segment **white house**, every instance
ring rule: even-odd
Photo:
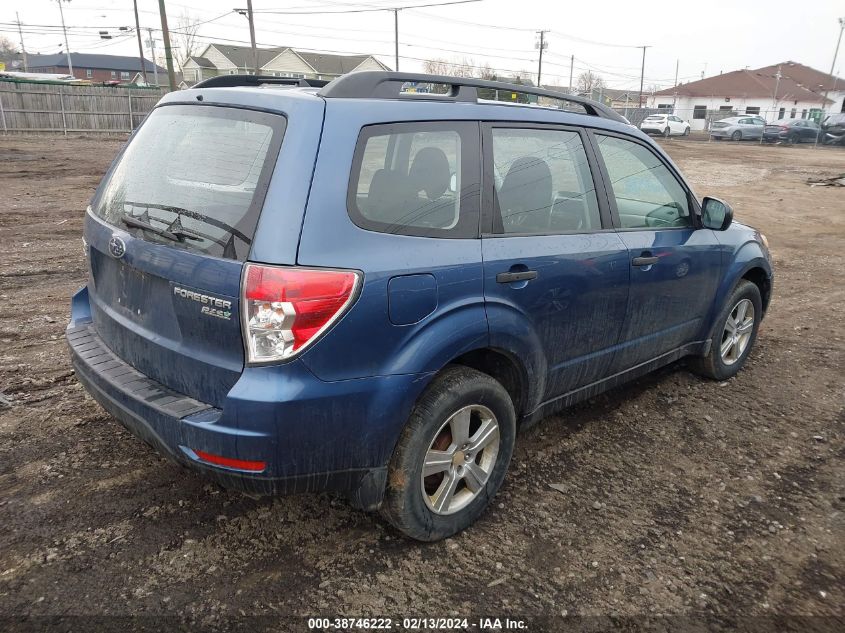
[[[819,118],[822,112],[836,112],[845,111],[845,80],[794,62],[789,61],[753,70],[745,69],[726,73],[666,89],[649,96],[649,108],[674,108],[675,113],[690,121],[693,130],[703,130],[714,113],[759,115],[768,121],[786,118]]]
[[[259,74],[282,77],[322,79],[330,80],[346,73],[367,70],[391,70],[372,55],[342,55],[307,52],[287,47],[257,48]],[[182,66],[184,85],[190,85],[213,76],[229,74],[254,74],[253,52],[250,47],[228,45],[211,43],[199,55],[190,57]]]

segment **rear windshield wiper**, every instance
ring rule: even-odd
[[[203,239],[181,230],[169,230],[156,227],[148,223],[131,216],[122,216],[121,221],[127,226],[147,230],[157,235],[164,237],[173,241],[182,242],[186,239],[197,240]]]
[[[251,244],[251,239],[236,228],[218,219],[198,212],[175,206],[150,203],[144,203],[127,201],[123,203],[132,207],[136,207],[148,210],[151,209],[157,209],[194,219],[225,231],[228,235],[236,237],[248,245]]]

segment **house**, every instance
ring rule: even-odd
[[[288,47],[275,47],[273,48],[257,48],[259,70],[259,74],[281,77],[323,79],[330,80],[346,73],[365,70],[391,70],[372,55],[342,55],[301,51]],[[229,74],[254,74],[253,50],[247,46],[235,46],[213,43],[207,45],[200,54],[188,58],[182,66],[184,84],[188,86],[213,76]]]
[[[628,90],[608,88],[603,88],[593,91],[592,98],[599,100],[614,109],[637,108],[639,104],[640,95],[639,90]]]
[[[746,69],[724,73],[656,92],[648,97],[648,105],[653,108],[673,108],[675,113],[690,121],[693,130],[703,130],[714,113],[759,115],[769,121],[786,118],[819,118],[823,111],[845,111],[845,80],[794,62],[788,61],[752,70]]]
[[[111,82],[130,83],[141,71],[141,63],[138,57],[99,54],[70,53],[73,70],[73,74],[76,79],[87,80],[94,82]],[[67,55],[63,53],[45,55],[27,54],[29,72],[36,73],[46,73],[69,74]],[[152,83],[156,66],[150,59],[145,59],[148,83]],[[167,77],[167,70],[161,67],[157,67],[160,80]]]

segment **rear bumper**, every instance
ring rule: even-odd
[[[789,132],[763,132],[763,141],[777,141],[786,140],[789,136]]]
[[[74,298],[72,319],[66,331],[76,376],[95,400],[133,434],[176,461],[212,478],[227,487],[260,494],[282,494],[328,490],[345,491],[359,507],[371,509],[380,505],[386,479],[386,468],[399,434],[421,389],[427,383],[426,376],[406,375],[333,382],[319,381],[299,360],[278,366],[246,368],[237,384],[231,389],[221,410],[158,384],[117,357],[100,339],[85,307],[87,294],[84,288]],[[266,463],[265,468],[257,473],[210,464],[198,458],[197,451],[235,459]]]

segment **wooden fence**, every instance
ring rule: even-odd
[[[23,132],[34,133],[48,132],[71,133],[103,133],[126,134],[135,129],[166,91],[152,88],[65,85],[48,83],[9,81],[0,81],[0,131],[7,134]]]

